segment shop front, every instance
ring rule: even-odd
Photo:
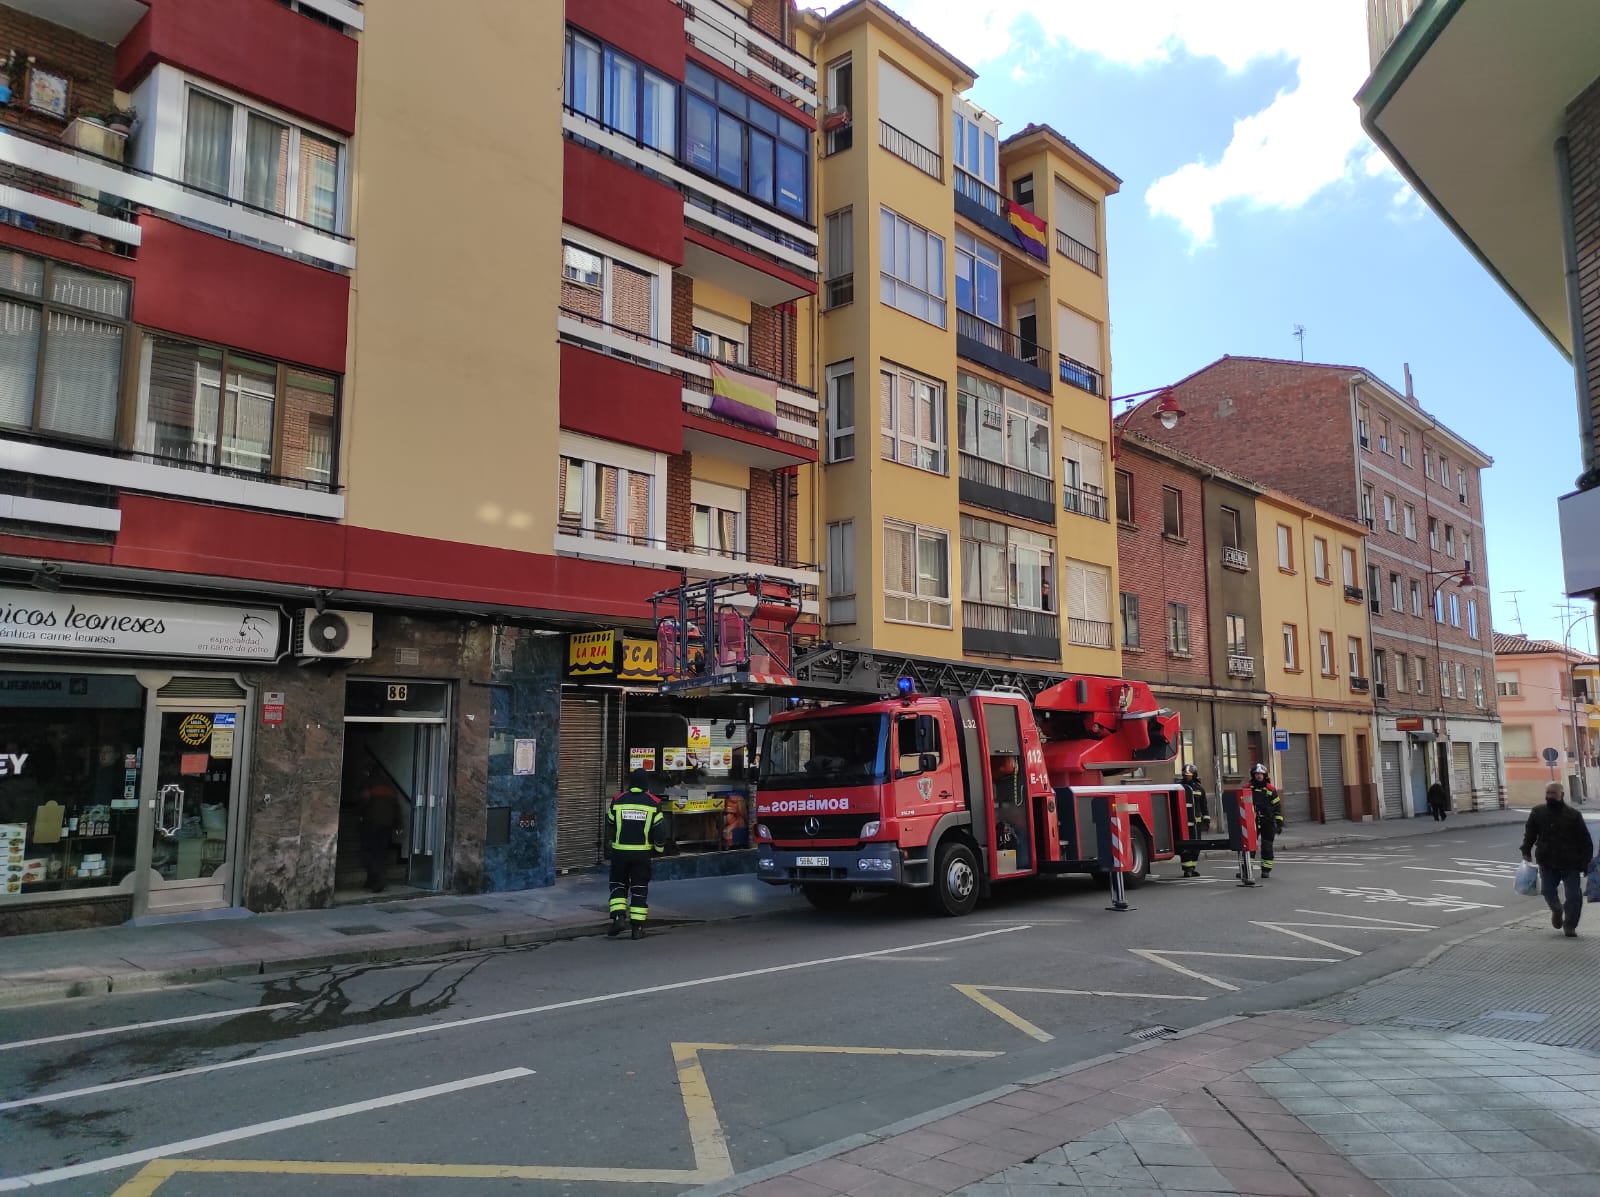
[[[557,867],[567,870],[597,866],[604,856],[603,822],[609,802],[636,768],[650,774],[652,791],[666,800],[668,848],[656,874],[665,878],[717,875],[753,869],[750,828],[756,766],[756,722],[765,712],[764,700],[736,696],[691,698],[661,694],[656,641],[610,629],[568,634],[562,696],[558,798]]]
[[[0,586],[0,868],[0,933],[111,923],[134,917],[232,905],[236,901],[250,748],[250,692],[235,670],[278,658],[283,634],[283,614],[275,609]]]

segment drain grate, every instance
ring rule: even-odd
[[[1130,1033],[1129,1037],[1141,1041],[1150,1041],[1172,1039],[1177,1033],[1176,1029],[1165,1026],[1155,1026],[1134,1031]]]

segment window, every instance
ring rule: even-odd
[[[1058,179],[1055,183],[1055,220],[1059,232],[1064,234],[1069,240],[1067,256],[1084,267],[1098,273],[1099,265],[1099,208],[1095,201]]]
[[[824,285],[822,289],[823,307],[827,310],[853,302],[854,294],[853,261],[853,209],[845,208],[826,216],[824,235],[826,257]]]
[[[1390,572],[1389,578],[1391,609],[1396,612],[1401,612],[1404,608],[1402,584],[1401,576],[1396,572]]]
[[[1411,504],[1406,504],[1404,508],[1404,533],[1407,538],[1413,541],[1417,540],[1417,525],[1415,507]]]
[[[1141,647],[1140,632],[1140,600],[1138,595],[1122,592],[1119,597],[1119,606],[1122,629],[1122,641],[1124,649],[1137,649]]]
[[[959,451],[996,464],[1009,466],[1022,472],[1046,479],[1051,478],[1049,407],[980,377],[958,371],[957,419]],[[1097,483],[1103,475],[1096,474]]]
[[[1012,182],[1012,201],[1030,210],[1033,210],[1035,194],[1033,174],[1028,174],[1014,178]]]
[[[1336,677],[1336,665],[1334,656],[1333,637],[1331,632],[1324,630],[1319,632],[1319,661],[1321,674],[1325,677]]]
[[[1412,657],[1412,671],[1413,689],[1418,695],[1427,694],[1426,681],[1425,658],[1419,654]]]
[[[1104,489],[1104,446],[1102,442],[1089,440],[1063,428],[1060,433],[1062,449],[1064,509],[1102,519],[1107,518]]]
[[[1059,351],[1059,376],[1061,381],[1096,395],[1101,394],[1103,382],[1101,373],[1102,353],[1102,328],[1099,323],[1059,303],[1057,309],[1057,343]]]
[[[0,425],[46,434],[107,443],[115,439],[122,363],[130,301],[129,281],[95,274],[64,264],[0,249]]]
[[[662,316],[661,277],[658,273],[608,255],[572,239],[563,241],[561,307],[564,312],[585,321],[610,325],[619,330],[654,339],[661,333],[658,323]],[[722,332],[732,333],[733,329],[721,328]]]
[[[1283,665],[1285,670],[1292,672],[1299,672],[1298,629],[1296,625],[1285,622],[1282,626],[1283,654]]]
[[[1459,628],[1461,623],[1459,595],[1451,594],[1449,599],[1450,621],[1453,626]]]
[[[1396,519],[1396,500],[1393,494],[1386,493],[1383,498],[1384,525],[1388,531],[1393,532],[1397,530]]]
[[[938,96],[887,59],[879,57],[877,102],[881,121],[926,149],[938,153],[941,147],[939,104]]]
[[[1344,586],[1353,586],[1357,584],[1356,552],[1351,546],[1341,546],[1342,581]],[[1374,597],[1378,595],[1380,575],[1375,566],[1369,566],[1369,587]]]
[[[1408,466],[1412,465],[1411,447],[1409,430],[1401,429],[1398,434],[1399,458],[1402,464]]]
[[[1170,601],[1167,605],[1167,651],[1173,655],[1187,657],[1190,653],[1190,637],[1189,610],[1187,604]]]
[[[1328,545],[1326,539],[1321,537],[1313,537],[1313,554],[1314,576],[1318,581],[1330,582]]]
[[[1420,583],[1415,578],[1409,581],[1411,615],[1421,617],[1423,613],[1423,607]]]
[[[1424,446],[1423,453],[1423,466],[1425,475],[1430,481],[1435,478],[1434,464],[1430,451]]]
[[[1347,654],[1349,677],[1360,677],[1364,659],[1363,643],[1360,637],[1347,637]]]
[[[834,463],[851,460],[855,457],[856,416],[854,386],[854,361],[847,361],[827,366],[826,371],[827,405],[827,462]]]
[[[946,474],[947,468],[944,384],[898,369],[885,369],[880,372],[881,434],[881,457],[936,474]]]
[[[1435,517],[1428,517],[1428,541],[1430,549],[1436,552],[1440,549],[1440,527],[1439,520]]]
[[[883,524],[885,613],[886,620],[949,628],[951,624],[948,541],[948,532],[886,519]]]
[[[969,112],[954,111],[952,115],[951,157],[954,165],[984,182],[990,188],[998,188],[997,141],[995,133],[986,127]]]
[[[1397,693],[1403,693],[1407,690],[1409,671],[1408,656],[1404,653],[1397,653],[1395,660],[1394,683]]]
[[[1381,452],[1387,454],[1391,453],[1390,444],[1391,423],[1388,417],[1379,417],[1379,436],[1378,447]]]
[[[558,530],[561,534],[623,545],[656,544],[655,526],[658,513],[664,513],[664,469],[659,456],[605,441],[563,432],[560,438],[561,461],[558,476]]]
[[[1476,599],[1469,599],[1467,605],[1468,626],[1469,636],[1474,640],[1479,639],[1478,619]]]
[[[1432,596],[1433,600],[1434,614],[1436,623],[1442,624],[1445,619],[1445,599],[1442,589],[1436,589]]]
[[[955,237],[955,295],[957,309],[996,326],[1001,324],[1000,301],[1000,256],[998,250],[966,233],[958,230]]]
[[[1444,527],[1444,550],[1446,555],[1453,558],[1455,555],[1455,530],[1453,525],[1447,524]]]
[[[729,364],[743,364],[748,361],[749,325],[696,306],[692,311],[694,352],[706,358],[713,358]]]
[[[1457,661],[1454,666],[1456,697],[1464,699],[1467,697],[1466,675],[1464,663]]]
[[[1375,527],[1375,492],[1373,487],[1369,484],[1363,486],[1362,495],[1362,519],[1369,528]]]
[[[1116,514],[1119,522],[1131,525],[1135,522],[1133,516],[1133,482],[1130,472],[1122,470],[1115,470],[1116,504]]]
[[[1220,509],[1220,520],[1222,544],[1226,548],[1238,549],[1243,547],[1242,524],[1239,511],[1223,505]]]
[[[963,600],[996,606],[1044,612],[1055,612],[1054,538],[963,514],[960,518],[962,593]]]
[[[1226,648],[1229,656],[1250,656],[1247,632],[1247,622],[1245,616],[1238,614],[1228,614],[1225,618]]]
[[[1449,663],[1442,660],[1439,663],[1439,692],[1441,697],[1449,697],[1451,693],[1451,675]]]
[[[829,64],[827,68],[827,101],[831,109],[843,111],[847,117],[844,123],[828,130],[824,153],[831,154],[850,148],[853,143],[853,122],[848,118],[853,109],[853,67],[851,59],[848,55]]]
[[[1372,652],[1372,668],[1371,679],[1379,685],[1383,685],[1388,675],[1386,653],[1384,649],[1374,648]]]
[[[1198,765],[1194,747],[1194,730],[1182,730],[1180,734],[1177,759],[1175,763],[1180,777],[1184,768],[1189,765]]]
[[[1475,706],[1482,710],[1486,705],[1486,701],[1484,681],[1484,675],[1482,667],[1473,667],[1473,694]]]
[[[712,556],[733,557],[743,556],[745,549],[745,519],[747,504],[747,491],[694,479],[691,483],[692,550]]]
[[[1181,538],[1183,534],[1183,497],[1180,490],[1170,487],[1163,487],[1163,534],[1168,537]]]
[[[801,125],[751,97],[737,85],[719,79],[709,71],[691,62],[685,66],[684,131],[681,159],[692,168],[784,214],[805,220],[809,214],[808,183],[809,132]]]
[[[1468,493],[1466,476],[1464,470],[1458,468],[1457,475],[1457,484],[1458,498],[1460,503],[1464,504],[1468,503]]]
[[[827,556],[825,564],[827,589],[827,622],[831,624],[851,624],[856,622],[855,538],[853,520],[828,523],[827,528]]]
[[[1532,726],[1521,726],[1505,725],[1502,731],[1502,744],[1506,758],[1532,758],[1536,755]]]
[[[1470,570],[1472,565],[1472,541],[1470,531],[1464,530],[1461,535],[1462,555],[1463,564],[1466,569]]]
[[[1359,443],[1362,448],[1368,448],[1370,444],[1370,409],[1366,404],[1360,404],[1357,411],[1357,427]]]
[[[1438,458],[1439,480],[1443,485],[1448,487],[1450,480],[1450,469],[1449,462],[1446,456],[1441,453]]]
[[[146,335],[141,344],[134,448],[157,459],[200,464],[257,476],[275,477],[326,489],[336,485],[335,448],[338,423],[339,378],[205,345]]]
[[[1219,764],[1224,777],[1235,777],[1240,776],[1238,742],[1238,733],[1234,731],[1222,731],[1219,736]]]
[[[1279,524],[1276,529],[1278,564],[1281,570],[1292,571],[1294,567],[1294,560],[1292,536],[1291,530],[1287,525]]]
[[[577,287],[598,292],[602,289],[605,259],[598,254],[566,242],[563,246],[563,280]]]
[[[1087,563],[1068,561],[1065,566],[1066,605],[1070,642],[1079,646],[1112,648],[1110,601],[1110,572],[1105,568]]]
[[[943,238],[906,220],[888,208],[880,208],[881,301],[910,315],[942,328],[946,326],[944,244]]]
[[[1369,564],[1367,572],[1367,587],[1366,596],[1371,614],[1381,614],[1382,608],[1382,601],[1381,588],[1382,576],[1381,571],[1377,565]]]
[[[183,177],[185,184],[329,232],[338,232],[342,222],[341,183],[344,143],[190,86],[187,96],[183,149]]]

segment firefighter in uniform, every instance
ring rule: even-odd
[[[1186,839],[1197,838],[1211,829],[1211,822],[1207,796],[1195,765],[1187,763],[1182,770],[1181,781],[1184,791]],[[1198,849],[1190,847],[1182,850],[1180,854],[1183,878],[1199,877],[1197,865]]]
[[[1274,841],[1284,824],[1280,792],[1269,780],[1266,766],[1259,762],[1252,767],[1250,793],[1256,817],[1262,878],[1270,876],[1274,862]]]
[[[609,937],[620,935],[625,921],[631,925],[631,938],[643,938],[653,856],[664,849],[664,819],[661,800],[649,791],[649,774],[640,768],[630,775],[628,789],[613,800],[608,817],[610,857]]]

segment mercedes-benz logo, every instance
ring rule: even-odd
[[[822,825],[820,819],[814,815],[805,819],[802,827],[805,833],[810,837],[815,837],[820,833]]]

